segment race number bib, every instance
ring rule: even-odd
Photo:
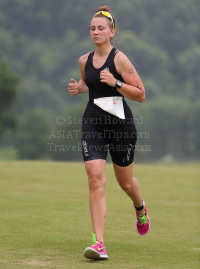
[[[123,103],[123,97],[115,96],[113,97],[106,97],[94,99],[94,104],[96,105],[105,111],[109,113],[122,119],[125,119],[125,117]]]

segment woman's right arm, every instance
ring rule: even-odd
[[[89,90],[85,82],[85,65],[87,61],[89,53],[87,53],[79,58],[79,63],[81,75],[81,79],[78,83],[76,80],[72,79],[70,80],[73,82],[68,84],[68,89],[70,93],[70,95],[75,95],[88,92]]]
[[[78,85],[79,83],[79,87],[80,89],[79,94],[81,93],[85,93],[89,91],[89,90],[85,82],[85,67],[88,57],[89,53],[88,53],[84,55],[79,58],[79,62],[81,77],[82,78],[79,82]]]

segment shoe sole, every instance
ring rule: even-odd
[[[98,252],[89,248],[86,248],[85,252],[84,250],[84,257],[88,259],[102,260],[107,259],[108,259],[108,255],[106,254],[101,254]]]

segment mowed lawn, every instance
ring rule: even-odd
[[[101,261],[86,260],[83,256],[83,252],[86,247],[91,245],[92,228],[89,211],[88,188],[86,172],[83,163],[45,162],[17,161],[0,161],[0,268],[7,269],[39,268],[58,269],[110,268],[115,269],[152,268],[156,269],[173,268],[200,268],[198,258],[200,254],[200,219],[199,215],[200,169],[200,163],[186,163],[170,165],[136,164],[134,174],[139,180],[143,197],[148,207],[151,221],[151,228],[149,234],[145,236],[139,236],[136,231],[135,224],[135,214],[131,201],[120,188],[115,179],[112,164],[107,164],[107,181],[106,188],[107,210],[105,237],[105,243],[110,260]]]

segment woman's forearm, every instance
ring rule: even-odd
[[[123,83],[121,88],[118,89],[119,92],[123,95],[129,99],[134,101],[143,102],[145,99],[145,90],[143,90],[138,87],[134,87],[134,86]]]

